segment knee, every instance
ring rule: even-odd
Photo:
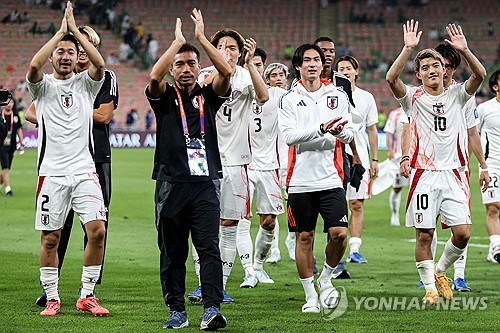
[[[237,220],[233,220],[221,219],[220,221],[220,225],[223,226],[236,226],[238,225],[238,221]]]
[[[347,228],[338,228],[335,230],[331,230],[333,231],[329,232],[331,242],[332,241],[338,243],[344,243],[347,239]]]
[[[48,233],[46,234],[42,234],[42,247],[48,250],[55,250],[57,247],[59,243],[60,237],[54,233]]]
[[[89,230],[87,230],[87,236],[90,242],[91,241],[92,241],[100,243],[104,241],[105,235],[105,228],[104,223],[102,223],[97,226],[96,227]]]
[[[430,245],[432,242],[433,237],[434,233],[429,231],[419,231],[421,232],[417,232],[416,241],[420,244],[426,244]]]
[[[460,244],[465,245],[467,244],[470,238],[470,232],[466,231],[458,233],[456,231],[453,235],[455,242]]]
[[[393,188],[393,190],[396,194],[397,193],[401,192],[402,188]]]
[[[276,219],[274,215],[263,215],[262,218],[261,223],[261,227],[266,230],[274,230],[275,226],[275,221]]]
[[[360,214],[363,212],[363,201],[359,200],[353,200],[351,201],[350,202],[350,209],[353,214],[357,213]]]
[[[309,247],[312,249],[313,236],[313,232],[312,231],[310,232],[300,232],[298,235],[297,240],[297,244],[305,247]]]
[[[497,206],[493,205],[488,205],[487,208],[487,214],[489,218],[498,218],[499,216],[499,210]]]

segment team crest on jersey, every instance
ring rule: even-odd
[[[445,113],[443,104],[442,103],[438,103],[438,104],[433,105],[433,110],[435,114],[440,115],[444,114]]]
[[[419,224],[423,222],[423,214],[421,213],[415,213],[415,220],[417,224]]]
[[[68,110],[73,104],[73,99],[72,94],[63,94],[65,95],[61,95],[61,100],[63,107],[67,108]]]
[[[262,107],[257,104],[254,104],[253,111],[254,114],[258,115],[262,113]]]
[[[41,221],[42,225],[48,225],[49,223],[49,215],[47,214],[41,214]]]
[[[199,107],[198,98],[194,98],[192,99],[192,103],[194,107],[194,108],[199,109]],[[204,99],[202,95],[202,99],[204,103]]]
[[[327,106],[332,110],[337,108],[338,106],[338,96],[327,96]]]

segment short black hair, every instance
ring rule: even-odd
[[[446,43],[441,43],[435,47],[435,50],[442,55],[445,59],[449,60],[454,69],[456,69],[460,66],[461,62],[461,58],[460,55],[450,44]]]
[[[300,72],[295,68],[302,65],[304,53],[308,50],[312,49],[318,52],[321,58],[322,63],[324,66],[325,62],[325,57],[323,52],[319,46],[315,44],[304,44],[300,46],[295,50],[295,51],[292,58],[292,65],[295,70],[296,77],[300,79]]]
[[[490,89],[493,94],[497,94],[496,93],[493,88],[493,86],[497,85],[498,87],[498,82],[500,75],[500,69],[497,70],[491,74],[488,84]]]
[[[262,60],[262,61],[265,65],[267,58],[267,53],[261,48],[256,48],[254,53],[254,57],[256,56],[260,56]]]
[[[74,43],[77,54],[78,52],[78,44],[79,44],[77,39],[76,38],[73,34],[67,34],[63,36],[60,41],[69,41],[73,43]]]
[[[178,54],[186,52],[193,52],[196,54],[198,62],[200,62],[200,53],[198,49],[194,46],[192,44],[186,43],[184,44],[183,44],[177,53]]]
[[[323,37],[318,37],[314,42],[314,44],[318,44],[320,42],[330,42],[334,43],[334,42],[330,37],[322,36]]]

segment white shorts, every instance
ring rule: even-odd
[[[249,169],[248,174],[250,182],[250,199],[256,203],[256,210],[257,214],[266,214],[279,215],[284,212],[283,205],[283,197],[282,199],[278,170],[255,170]]]
[[[369,170],[368,172],[368,168],[363,175],[363,179],[362,180],[358,191],[355,190],[357,189],[349,184],[347,187],[347,192],[346,192],[348,201],[349,200],[364,199],[369,199],[371,194],[370,193],[371,188]]]
[[[395,188],[401,188],[409,185],[409,179],[402,176],[401,173],[398,172],[395,177],[394,182],[392,187]]]
[[[220,201],[221,215],[221,219],[234,220],[240,220],[250,213],[249,184],[248,185],[247,165],[243,165],[241,166],[223,166],[223,178],[221,181],[221,196]]]
[[[485,192],[481,192],[482,194],[482,203],[485,204],[500,202],[500,170],[498,169],[489,169],[490,181],[488,188]]]
[[[443,228],[459,225],[471,224],[470,210],[469,206],[470,194],[470,190],[466,171],[451,170],[439,171],[434,171],[418,169],[412,169],[410,179],[411,185],[408,196],[408,205],[406,215],[406,226],[424,229],[432,229],[436,228],[436,222],[438,215],[441,215],[441,223]]]
[[[96,220],[106,220],[106,210],[97,173],[84,174],[71,176],[39,176],[38,182],[36,202],[36,210],[35,229],[48,231],[61,229],[63,226],[69,212],[72,208],[78,215],[83,224]]]
[[[286,189],[286,183],[287,173],[287,169],[285,168],[280,168],[279,171],[280,185],[282,189]]]

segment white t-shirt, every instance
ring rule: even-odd
[[[251,157],[249,137],[249,123],[250,115],[255,97],[255,93],[250,74],[247,69],[237,66],[235,74],[231,78],[230,82],[231,86],[231,96],[227,96],[227,100],[220,108],[217,113],[216,122],[218,137],[218,143],[222,165],[229,166],[245,165],[251,163]],[[212,66],[201,70],[198,81],[202,81],[215,68]]]
[[[402,153],[401,141],[403,132],[404,123],[408,123],[407,117],[401,107],[400,107],[390,112],[385,125],[384,130],[387,134],[393,136],[392,144],[394,153],[394,159],[401,157]]]
[[[424,87],[407,86],[405,96],[398,100],[410,119],[411,142],[410,149],[410,163],[412,168],[431,170],[450,170],[467,166],[467,130],[464,106],[471,97],[465,90],[465,84],[461,83],[447,87],[439,96],[433,96],[425,92]]]
[[[278,87],[271,87],[268,89],[269,95],[269,100],[261,106],[254,102],[250,121],[250,136],[252,157],[252,161],[249,167],[255,170],[275,170],[279,168],[278,151],[277,143],[278,139],[278,102],[282,95],[286,93],[286,90]]]
[[[481,104],[477,107],[477,111],[479,122],[478,129],[480,133],[482,146],[488,168],[496,169],[500,169],[500,103],[495,97]]]
[[[92,130],[93,124],[93,107],[94,101],[104,81],[104,75],[102,81],[95,81],[89,76],[88,71],[83,71],[66,80],[58,80],[51,74],[44,74],[42,80],[33,84],[26,79],[29,91],[33,99],[37,111],[38,131],[38,167],[40,176],[57,176],[76,175],[96,171],[92,156],[93,150]]]
[[[378,123],[378,113],[375,100],[371,93],[358,87],[352,93],[354,102],[356,106],[352,113],[352,117],[353,125],[355,130],[354,134],[354,138],[358,154],[365,169],[370,169],[370,161],[368,149],[369,145],[368,138],[366,132],[367,127]],[[352,153],[350,146],[346,144],[346,152],[352,155]]]
[[[340,135],[347,143],[353,139],[353,128],[349,101],[346,93],[328,82],[324,82],[319,90],[311,93],[306,90],[300,81],[289,91],[283,95],[280,101],[278,111],[279,130],[289,146],[289,157],[286,183],[289,193],[298,193],[319,191],[336,188],[342,188],[343,178],[343,155],[339,139],[328,133],[323,134],[320,130],[321,124],[338,117],[348,121]]]

